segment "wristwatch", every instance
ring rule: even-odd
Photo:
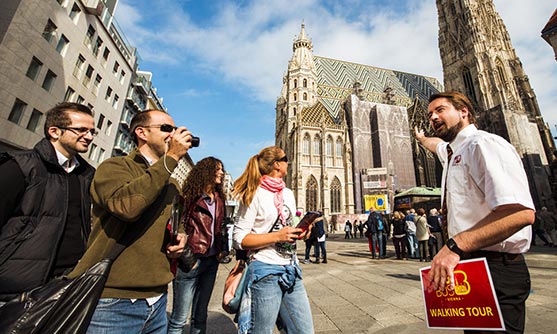
[[[461,258],[463,257],[465,253],[459,248],[457,244],[453,238],[450,238],[447,242],[446,244],[449,249],[450,250],[455,253]]]

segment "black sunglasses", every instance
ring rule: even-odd
[[[150,128],[158,128],[163,132],[167,132],[169,133],[177,129],[177,127],[169,124],[162,124],[158,125],[147,125],[143,126],[141,125],[137,127]]]
[[[88,133],[92,135],[93,137],[97,135],[99,133],[98,132],[95,128],[91,129],[84,127],[79,128],[75,127],[66,127],[58,126],[59,129],[67,130],[72,132],[78,136],[84,136],[88,134]]]
[[[281,162],[288,162],[288,159],[286,155],[282,157],[283,158],[277,159],[274,161]]]

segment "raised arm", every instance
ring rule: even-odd
[[[436,148],[439,143],[443,141],[443,140],[437,137],[426,137],[423,129],[418,129],[416,125],[415,129],[415,135],[416,139],[420,142],[420,144],[428,150],[434,153],[436,152]]]

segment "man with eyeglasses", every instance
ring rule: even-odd
[[[45,138],[38,142],[33,149],[0,154],[0,236],[0,305],[22,293],[44,284],[53,278],[68,273],[76,264],[84,252],[91,227],[89,187],[95,170],[79,154],[87,151],[96,133],[92,111],[86,106],[75,103],[60,103],[46,113],[44,132]]]
[[[124,157],[115,157],[105,160],[98,168],[92,183],[91,192],[93,207],[93,228],[86,253],[70,276],[79,275],[101,259],[128,227],[140,229],[146,228],[145,232],[125,249],[113,264],[101,297],[87,331],[88,334],[105,333],[117,334],[140,333],[167,333],[167,287],[173,278],[170,259],[179,257],[183,251],[186,239],[184,234],[179,234],[177,240],[173,243],[166,228],[171,212],[173,199],[180,191],[177,181],[170,177],[179,160],[184,157],[191,146],[191,133],[184,127],[176,127],[170,115],[160,110],[147,110],[136,115],[131,121],[130,128],[137,148]]]

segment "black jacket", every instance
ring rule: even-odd
[[[379,229],[379,222],[381,219],[382,225],[382,232],[388,234],[389,232],[389,224],[386,218],[376,211],[374,211],[370,213],[366,222],[367,229],[367,233],[370,234],[374,234],[378,233]]]
[[[69,198],[69,176],[59,164],[57,156],[53,146],[47,139],[43,139],[31,150],[4,153],[0,155],[0,174],[21,176],[10,180],[0,175],[0,186],[3,190],[0,220],[0,300],[6,300],[17,294],[41,285],[50,279],[56,257],[60,253],[59,246],[67,226],[67,217]],[[81,233],[84,251],[91,227],[89,187],[95,170],[82,157],[76,156],[80,164],[72,173],[77,175],[81,196]],[[12,192],[4,192],[7,188],[15,190]]]

